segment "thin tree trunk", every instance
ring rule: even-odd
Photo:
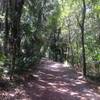
[[[78,23],[81,30],[81,35],[82,49],[82,53],[83,67],[83,75],[86,76],[86,63],[85,52],[85,48],[84,43],[85,45],[84,40],[84,27],[86,15],[86,5],[85,0],[82,0],[83,8],[82,16],[82,20],[81,24],[78,18],[78,16],[76,16],[77,20]]]
[[[83,8],[82,21],[81,30],[82,38],[81,36],[82,44],[82,51],[83,63],[83,75],[86,76],[86,62],[85,53],[84,40],[84,26],[86,14],[86,7],[85,0],[83,0]]]
[[[79,59],[79,51],[78,46],[78,42],[76,40],[76,44],[77,56],[77,64],[78,64],[80,60]]]
[[[6,57],[8,55],[8,51],[7,53],[8,49],[8,44],[9,40],[8,42],[9,38],[9,28],[8,15],[8,0],[6,3],[6,8],[5,21],[5,31],[4,44],[4,53]]]

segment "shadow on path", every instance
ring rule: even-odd
[[[10,93],[9,94],[9,99],[6,100],[100,100],[100,96],[97,92],[96,94],[94,90],[90,85],[90,84],[85,81],[82,76],[82,73],[76,73],[74,70],[67,67],[64,67],[63,64],[58,63],[48,60],[42,60],[39,66],[39,67],[38,71],[32,76],[36,77],[35,81],[34,79],[30,81],[25,82],[24,85],[20,86]]]

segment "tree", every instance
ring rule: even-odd
[[[86,5],[85,0],[82,0],[83,9],[82,12],[82,16],[81,23],[78,18],[77,16],[77,20],[81,30],[81,37],[82,47],[82,51],[83,65],[83,75],[86,76],[86,62],[85,53],[85,49],[84,44],[85,46],[84,41],[84,30],[85,32],[84,27],[86,15]]]
[[[77,65],[83,66],[83,73],[85,77],[88,73],[85,72],[91,71],[89,69],[88,63],[93,62],[100,60],[100,53],[99,55],[100,47],[100,42],[99,44],[100,36],[100,15],[99,13],[100,9],[99,4],[100,4],[99,0],[93,1],[95,0],[53,0],[52,2],[47,0],[25,0],[27,1],[21,0],[1,0],[0,3],[0,34],[0,53],[4,56],[6,56],[5,58],[3,57],[2,59],[5,59],[4,66],[5,66],[7,62],[5,61],[8,61],[8,63],[7,67],[11,75],[12,76],[15,71],[18,72],[22,72],[22,70],[28,70],[29,66],[31,66],[38,62],[41,58],[42,57],[48,57],[56,61],[63,62],[68,61],[73,65],[77,63]],[[12,67],[8,68],[8,67],[9,66],[8,65]],[[5,55],[4,54],[5,51]]]
[[[5,31],[4,44],[4,50],[5,56],[9,55],[7,54],[9,41],[9,29],[10,29],[9,25],[10,27],[9,22],[9,2],[7,0],[6,3],[5,2],[6,6],[5,10],[6,8],[5,13]]]
[[[13,72],[15,68],[16,64],[16,55],[18,58],[18,56],[20,49],[20,42],[21,40],[20,35],[21,37],[20,28],[20,21],[22,13],[23,3],[24,5],[24,0],[9,0],[10,14],[10,20],[11,26],[10,24],[11,34],[10,44],[11,48],[12,56],[11,67],[12,65],[11,70],[11,78],[13,76]]]

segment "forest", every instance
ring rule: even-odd
[[[41,65],[41,61],[42,59],[47,59],[61,64],[69,64],[71,69],[78,73],[81,72],[83,77],[86,79],[92,80],[94,84],[94,82],[99,84],[100,83],[100,0],[0,0],[0,88],[4,87],[4,89],[10,80],[10,83],[11,87],[14,86],[15,80],[17,80],[18,83],[20,83],[19,81],[23,81],[21,79],[18,78],[21,77],[24,74],[25,78],[27,77],[25,75],[29,73],[35,73],[38,68],[38,66],[43,66],[43,65]],[[40,99],[6,99],[6,98],[1,99],[1,97],[0,97],[0,100],[40,100]],[[67,100],[67,99],[41,99],[41,100]],[[68,100],[83,100],[83,99],[68,99]],[[30,75],[28,78],[32,78],[34,76]],[[92,100],[92,99],[84,99],[84,100]],[[100,98],[99,99],[93,99],[93,100],[100,100]],[[64,69],[66,72],[67,68],[66,69]],[[70,74],[73,72],[69,73]],[[0,95],[1,96],[1,94]]]

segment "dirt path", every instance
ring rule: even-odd
[[[85,81],[84,80],[81,73],[77,73],[73,70],[69,68],[64,67],[63,64],[60,64],[52,61],[46,60],[43,60],[39,66],[39,69],[34,75],[36,78],[30,81],[25,82],[23,85],[19,86],[15,89],[8,92],[3,93],[0,97],[4,99],[0,99],[1,100],[100,100],[100,95],[94,91],[94,90],[90,85],[90,84]]]

